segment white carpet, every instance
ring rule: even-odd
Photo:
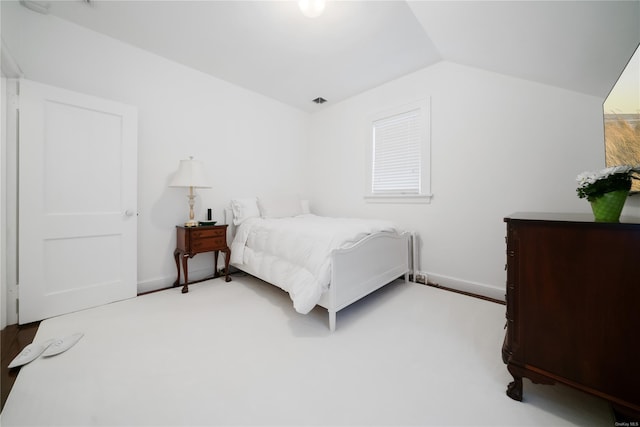
[[[218,279],[190,286],[190,293],[182,295],[177,288],[43,321],[35,341],[84,331],[84,337],[66,353],[47,359],[41,358],[22,368],[0,419],[2,426],[27,425],[433,425],[501,425],[505,426],[614,425],[609,406],[603,401],[563,386],[534,385],[525,379],[523,403],[508,399],[504,390],[511,379],[501,359],[505,306],[415,284],[395,283],[338,313],[337,331],[329,333],[326,311],[317,307],[307,316],[295,313],[287,294],[252,277],[235,277],[230,284]]]

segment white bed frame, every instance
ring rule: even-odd
[[[318,305],[327,309],[329,316],[329,327],[331,331],[335,331],[336,325],[336,313],[344,308],[404,275],[405,282],[409,282],[410,264],[410,245],[411,235],[408,231],[401,234],[382,232],[368,236],[349,248],[334,250],[331,255],[331,279],[328,291],[323,294]],[[233,226],[231,209],[225,209],[225,221],[229,226],[229,240],[235,236],[235,227]],[[246,265],[231,265],[266,282],[270,282],[269,278],[259,276]]]

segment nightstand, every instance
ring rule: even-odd
[[[173,285],[174,287],[180,285],[180,263],[179,259],[182,258],[182,266],[185,281],[181,293],[188,293],[188,259],[200,253],[207,252],[214,252],[214,278],[221,276],[217,270],[218,260],[218,255],[219,251],[225,252],[225,282],[231,281],[229,274],[229,264],[231,252],[226,242],[227,225],[214,225],[212,226],[200,226],[194,227],[176,226],[177,234],[177,241],[174,255],[177,271],[177,278]]]

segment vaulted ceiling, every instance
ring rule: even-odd
[[[329,1],[323,14],[315,19],[301,15],[295,1],[156,1],[72,0],[44,2],[50,14],[102,33],[306,111],[315,111],[388,81],[444,60],[466,65],[605,98],[640,41],[640,1]],[[322,106],[311,101],[319,96],[330,101]]]

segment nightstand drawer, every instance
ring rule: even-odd
[[[216,250],[220,250],[226,248],[226,240],[224,236],[222,237],[217,237],[195,240],[197,239],[192,240],[192,244],[191,246],[192,252],[203,252]]]
[[[200,239],[208,239],[216,237],[225,237],[226,227],[224,228],[204,229],[198,230],[200,229],[195,229],[191,231],[192,238],[193,240]]]

